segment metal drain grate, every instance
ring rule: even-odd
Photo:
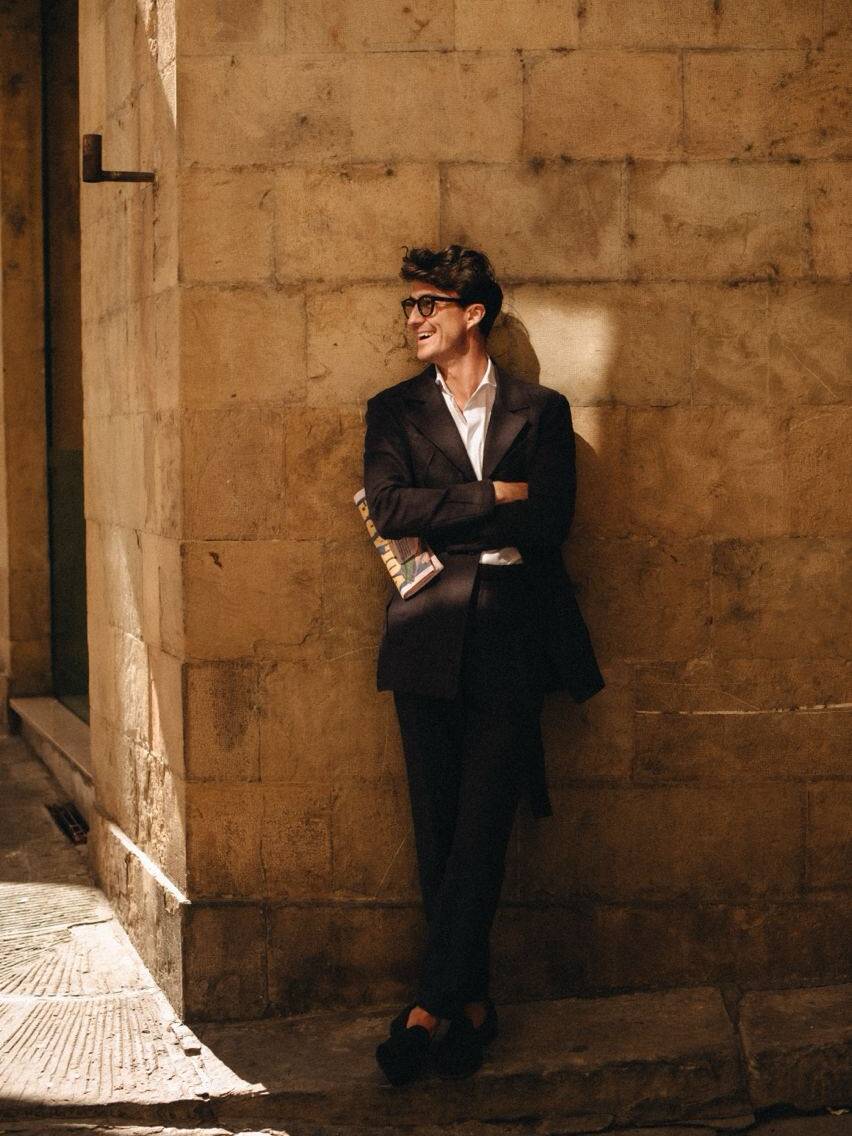
[[[57,826],[74,845],[87,842],[88,824],[71,801],[46,806]]]

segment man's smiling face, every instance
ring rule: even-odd
[[[434,311],[428,316],[422,316],[415,304],[407,320],[407,327],[415,340],[418,360],[425,363],[434,363],[443,369],[450,361],[467,353],[475,324],[474,316],[481,309],[482,305],[470,305],[466,308],[456,303],[439,303],[435,304]],[[409,295],[415,299],[424,295],[445,296],[449,299],[458,298],[458,292],[446,291],[433,285],[413,281]]]

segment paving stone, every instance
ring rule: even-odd
[[[852,1105],[852,984],[771,992],[754,992],[746,994],[741,1004],[739,1026],[746,1063],[746,1070],[752,1103],[758,1108],[781,1104],[803,1109]]]

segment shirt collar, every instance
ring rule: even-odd
[[[480,391],[485,385],[496,388],[496,379],[492,359],[488,356],[487,366],[484,374],[478,385],[471,395],[469,401],[471,401]],[[435,365],[436,374],[435,381],[445,394],[451,394],[442,374],[437,365]]]

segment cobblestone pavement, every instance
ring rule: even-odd
[[[61,789],[19,737],[0,736],[0,1105],[52,1102],[60,1106],[207,1100],[213,1075],[216,1091],[237,1091],[248,1087],[206,1053],[186,1053],[186,1032],[118,924],[106,899],[90,878],[83,846],[73,846],[56,826],[45,805],[61,800]]]

